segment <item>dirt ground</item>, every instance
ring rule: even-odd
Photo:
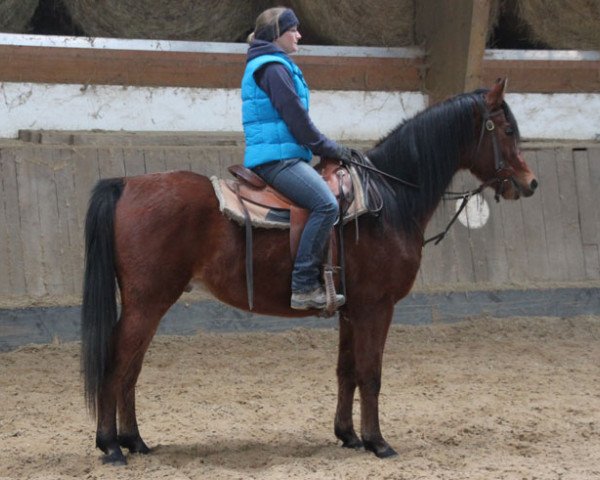
[[[219,334],[202,332],[192,337],[157,337],[151,345],[138,386],[138,411],[142,436],[153,450],[150,455],[129,455],[127,467],[104,466],[94,445],[95,422],[86,415],[81,390],[78,343],[23,347],[0,355],[0,479],[147,479],[563,479],[600,479],[600,317],[587,316],[568,319],[549,318],[471,319],[460,323],[428,326],[393,326],[385,353],[381,402],[382,432],[399,456],[381,461],[369,453],[341,448],[332,431],[337,392],[335,373],[337,332],[333,330],[295,330],[283,333]]]

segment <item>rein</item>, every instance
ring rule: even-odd
[[[466,206],[471,197],[480,193],[489,184],[483,183],[477,188],[467,192],[462,193],[458,193],[448,192],[448,195],[455,195],[449,199],[454,199],[463,198],[460,206],[446,227],[443,231],[427,239],[423,239],[423,246],[424,246],[433,241],[435,245],[439,244],[445,237],[451,227],[455,222],[459,216]]]
[[[343,162],[351,164],[361,168],[367,170],[374,172],[382,176],[390,179],[409,187],[416,189],[420,189],[422,185],[418,185],[405,180],[387,173],[376,168],[371,162],[368,157],[357,150],[352,149],[353,156],[357,156],[361,160],[359,161],[352,159],[344,159]]]

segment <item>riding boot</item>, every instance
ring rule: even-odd
[[[319,309],[319,310],[324,309],[327,305],[327,298],[325,290],[322,286],[320,286],[313,290],[308,292],[293,292],[291,299],[291,308],[296,310]],[[336,294],[335,301],[336,309],[345,304],[345,299],[344,295]]]

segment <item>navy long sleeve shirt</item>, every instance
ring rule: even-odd
[[[281,63],[274,62],[266,64],[254,74],[257,85],[266,92],[273,105],[299,144],[306,146],[316,155],[336,158],[340,147],[337,143],[323,135],[313,123],[296,92],[291,74],[287,68]],[[271,42],[256,40],[249,47],[247,61],[261,55],[273,53],[284,53],[281,49]]]

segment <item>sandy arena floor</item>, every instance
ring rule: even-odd
[[[600,479],[600,316],[565,319],[550,318],[472,319],[458,324],[392,328],[386,347],[381,400],[382,433],[400,455],[383,461],[366,452],[341,449],[332,432],[336,401],[335,371],[337,334],[334,330],[296,330],[284,333],[223,334],[201,333],[193,337],[157,337],[150,348],[138,386],[138,408],[141,434],[154,452],[147,456],[131,455],[127,467],[104,466],[94,445],[95,425],[85,412],[81,391],[78,343],[30,346],[0,355],[0,479],[71,479],[423,479],[557,479]]]

